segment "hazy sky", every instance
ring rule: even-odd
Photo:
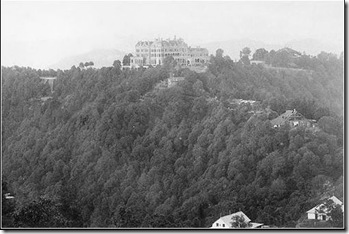
[[[197,1],[190,2],[170,1],[162,2],[110,1],[104,2],[80,1],[74,2],[70,1],[56,2],[50,1],[26,2],[1,1],[1,57],[2,65],[11,65],[30,66],[38,68],[52,64],[65,57],[82,53],[99,48],[113,48],[132,53],[137,40],[150,40],[156,37],[168,38],[174,36],[181,37],[190,45],[199,45],[207,42],[246,38],[259,41],[282,44],[294,39],[306,39],[310,38],[341,46],[344,42],[344,1],[330,1],[326,2],[310,1],[291,2],[279,1],[265,2],[261,1],[255,2],[250,1],[240,2],[235,1],[211,2],[207,1],[203,2]]]

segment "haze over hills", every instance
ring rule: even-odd
[[[215,54],[215,51],[219,48],[224,49],[224,55],[228,55],[232,60],[238,60],[240,51],[245,47],[250,47],[252,55],[256,49],[263,48],[269,51],[272,50],[277,50],[285,47],[289,47],[300,52],[316,56],[318,54],[322,51],[334,53],[339,55],[343,49],[333,44],[326,43],[313,39],[292,40],[284,44],[271,44],[260,41],[248,39],[233,39],[235,40],[217,41],[208,43],[198,44],[202,47],[207,48],[210,54]],[[134,51],[124,51],[122,48],[114,49],[103,48],[105,49],[95,49],[89,52],[64,58],[48,67],[54,69],[70,69],[73,65],[77,66],[81,62],[86,62],[93,61],[96,68],[112,66],[113,62],[116,60],[122,61],[124,55],[128,53],[134,53]]]
[[[112,66],[112,65],[115,60],[119,60],[122,61],[123,57],[123,56],[127,53],[116,49],[96,49],[89,52],[61,59],[61,60],[56,63],[49,66],[49,68],[56,69],[70,69],[73,65],[78,66],[80,62],[86,62],[93,61],[94,63],[94,67],[98,68],[103,67],[107,67]]]
[[[240,58],[239,55],[241,50],[245,47],[249,47],[253,53],[256,49],[260,48],[264,48],[269,51],[270,50],[274,49],[275,50],[279,49],[283,47],[283,45],[279,44],[271,44],[265,43],[261,41],[257,41],[249,39],[236,39],[234,40],[221,41],[202,44],[201,45],[201,46],[207,48],[210,54],[215,54],[215,51],[219,48],[220,48],[224,50],[224,55],[227,55],[231,57],[231,59],[236,60]]]
[[[302,53],[304,52],[310,55],[314,55],[314,56],[318,54],[322,51],[334,53],[338,55],[340,54],[344,47],[332,44],[326,43],[313,39],[292,40],[284,44],[271,44],[260,41],[253,40],[249,39],[235,39],[237,40],[232,40],[216,42],[201,44],[201,46],[207,48],[210,54],[215,54],[215,51],[219,48],[224,49],[224,54],[230,56],[234,60],[239,59],[239,55],[242,48],[247,47],[251,48],[251,56],[255,50],[260,48],[264,48],[269,51],[273,49],[276,50],[280,49],[284,47],[289,47],[298,51]]]
[[[344,51],[344,44],[336,43],[337,44],[332,44],[313,39],[309,38],[310,39],[296,40],[292,40],[285,44],[286,47],[289,47],[301,52],[305,51],[307,53],[305,54],[315,55],[319,54],[322,50],[323,51],[331,53],[334,53],[338,55],[343,51]]]

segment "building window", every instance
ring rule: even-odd
[[[223,227],[225,227],[225,224],[222,224]]]
[[[216,224],[217,228],[219,225],[217,222]]]

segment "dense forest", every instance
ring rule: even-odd
[[[241,210],[252,220],[279,227],[295,227],[298,220],[327,193],[343,199],[343,58],[324,52],[314,57],[303,54],[293,63],[302,69],[272,69],[261,65],[249,64],[243,54],[240,62],[234,62],[221,50],[217,50],[216,54],[212,55],[208,69],[205,73],[197,73],[187,68],[179,68],[169,57],[163,65],[147,69],[131,70],[122,70],[119,61],[114,62],[113,66],[96,69],[91,66],[73,67],[69,70],[37,70],[27,67],[2,67],[2,163],[3,193],[12,193],[15,198],[11,200],[2,199],[4,227],[210,227],[220,216]],[[287,125],[274,129],[269,121],[289,109],[295,109],[307,118],[316,120],[321,131],[314,132],[304,127],[291,128]],[[165,89],[153,89],[158,83],[168,78],[171,71],[185,79],[173,87]],[[244,104],[231,108],[228,101],[233,98],[259,101],[260,112],[254,115],[251,104]],[[53,94],[48,84],[42,83],[41,76],[56,76]]]

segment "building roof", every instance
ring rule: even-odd
[[[172,39],[174,40],[169,39],[165,40],[161,39],[156,39],[152,41],[140,41],[135,45],[138,46],[152,46],[150,45],[159,46],[169,47],[172,46],[183,46],[188,47],[186,43],[182,40],[184,39],[178,38],[180,39]]]
[[[321,206],[325,205],[322,203],[318,205],[307,211],[306,213],[321,213],[322,210],[321,209],[320,210]],[[328,199],[328,200],[332,200],[335,204],[343,206],[341,207],[343,212],[344,207],[343,204],[337,197],[333,196],[329,198]],[[327,211],[325,210],[324,210],[325,212]]]
[[[250,222],[250,226],[251,224],[250,228],[255,228],[263,226],[263,223],[258,223]]]
[[[189,47],[189,50],[193,52],[208,52],[208,50],[206,48],[198,47],[195,48]]]
[[[138,46],[149,46],[154,43],[153,42],[153,41],[140,41],[135,45]]]
[[[250,60],[250,63],[257,63],[255,64],[265,63],[265,61],[259,60]]]
[[[231,104],[240,104],[238,105],[245,103],[253,104],[257,102],[255,100],[251,100],[237,99],[230,99],[227,101]]]
[[[331,200],[338,205],[342,205],[344,203],[337,198],[338,197],[333,196],[329,198]]]
[[[285,122],[290,120],[292,116],[293,117],[303,117],[302,115],[295,110],[285,110],[287,111],[276,118],[272,120],[271,119],[271,124],[274,125],[281,125],[285,123]]]
[[[249,223],[251,220],[241,211],[228,215],[224,216],[220,218],[224,223],[230,227],[231,227],[232,217],[237,215],[240,216],[242,215],[247,223]]]
[[[40,77],[40,79],[46,79],[44,80],[51,79],[57,79],[57,77]]]

